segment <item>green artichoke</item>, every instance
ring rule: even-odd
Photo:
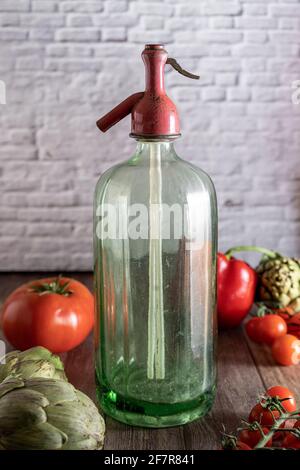
[[[0,383],[7,377],[10,375],[19,375],[26,379],[38,377],[51,378],[65,380],[67,381],[64,371],[64,367],[62,362],[59,357],[53,354],[48,350],[42,347],[34,347],[23,352],[15,351],[8,353],[2,360],[3,364],[0,364]]]
[[[288,305],[300,296],[300,264],[298,260],[292,258],[284,257],[277,255],[275,258],[263,257],[256,270],[259,276],[258,293],[259,300],[277,302],[280,306],[284,307]]]
[[[26,379],[11,376],[5,379],[0,385],[0,449],[9,450],[92,450],[101,449],[103,445],[105,426],[104,421],[93,402],[81,392],[76,390],[71,384],[62,380],[45,378],[34,378]]]

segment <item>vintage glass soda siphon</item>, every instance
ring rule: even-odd
[[[131,112],[132,136],[137,142],[136,152],[129,160],[110,169],[102,175],[96,187],[94,205],[94,244],[96,315],[96,349],[95,353],[97,397],[104,412],[118,420],[133,425],[152,427],[163,427],[183,424],[199,418],[208,412],[213,403],[216,387],[216,314],[216,275],[217,207],[214,187],[208,175],[195,166],[183,160],[176,154],[173,141],[181,135],[176,107],[166,94],[164,86],[164,69],[167,62],[180,73],[191,78],[199,78],[182,69],[176,61],[170,58],[161,44],[146,45],[142,55],[146,71],[146,92],[134,93],[96,123],[103,133]]]

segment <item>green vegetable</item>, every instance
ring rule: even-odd
[[[15,351],[9,353],[2,359],[3,364],[0,364],[0,383],[7,377],[10,375],[19,375],[26,379],[38,377],[51,378],[65,380],[67,381],[64,371],[64,367],[62,362],[59,357],[53,354],[48,350],[42,347],[34,347],[23,352]]]
[[[0,385],[0,449],[11,450],[25,449],[30,450],[92,450],[101,449],[103,445],[105,426],[104,421],[93,402],[81,392],[76,390],[70,383],[58,379],[40,378],[25,379],[11,376],[6,378]]]
[[[281,307],[285,307],[300,297],[300,265],[298,260],[277,255],[275,258],[263,257],[256,270],[259,276],[258,296],[259,300],[277,302]]]

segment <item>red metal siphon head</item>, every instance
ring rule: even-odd
[[[165,63],[169,64],[180,73],[190,78],[198,79],[200,77],[183,70],[175,60],[169,57],[162,44],[150,44],[145,46],[142,56],[145,66],[145,92],[135,93],[127,98],[108,113],[97,121],[97,125],[100,130],[105,132],[111,127],[130,113],[131,113],[131,137],[152,139],[165,138],[177,138],[180,134],[180,128],[178,115],[176,107],[166,93],[164,85],[164,73]]]

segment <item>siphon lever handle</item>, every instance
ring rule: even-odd
[[[196,75],[189,72],[182,68],[174,58],[168,58],[166,62],[166,63],[171,65],[177,72],[189,78],[194,79],[198,79],[201,77],[198,75]]]

